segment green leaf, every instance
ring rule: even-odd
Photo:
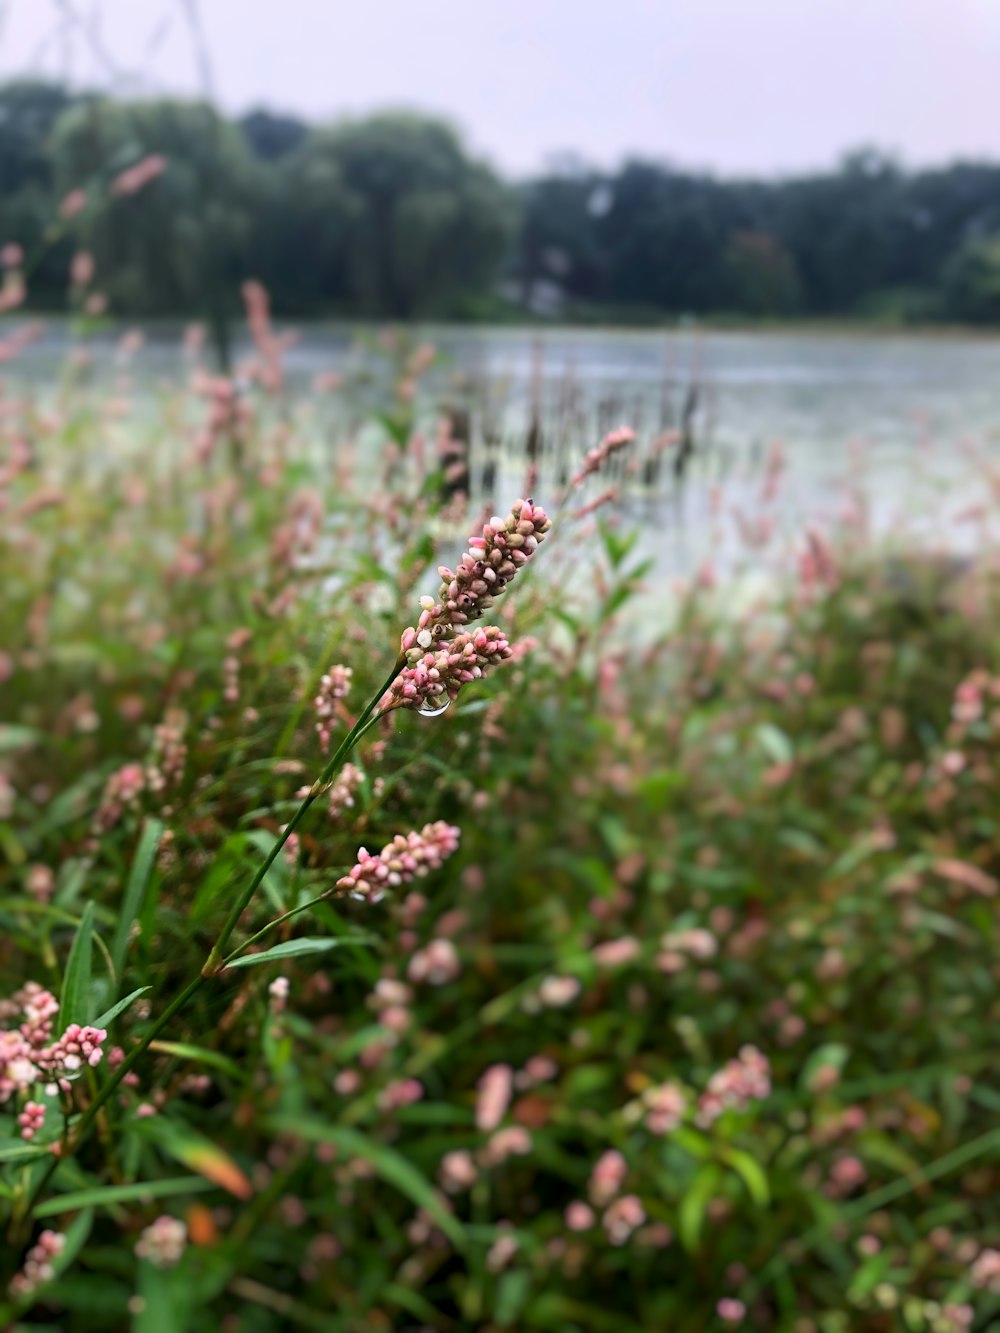
[[[136,1202],[141,1203],[155,1199],[203,1192],[217,1188],[213,1182],[199,1175],[119,1185],[102,1186],[70,1192],[46,1200],[34,1210],[34,1217],[39,1218],[54,1216],[84,1207],[109,1207],[119,1203]]]
[[[137,1293],[141,1301],[141,1307],[132,1321],[132,1333],[183,1333],[188,1326],[185,1293],[185,1276],[175,1271],[162,1271],[146,1260],[139,1263]]]
[[[218,1052],[199,1047],[190,1043],[155,1040],[150,1043],[149,1049],[181,1059],[189,1060],[212,1066],[242,1082],[246,1080],[246,1071],[232,1059]]]
[[[721,1171],[717,1164],[712,1163],[704,1166],[698,1171],[691,1186],[682,1200],[679,1208],[678,1233],[684,1247],[691,1253],[696,1250],[702,1226],[709,1202],[713,1198],[721,1180]]]
[[[799,1079],[799,1086],[806,1091],[810,1089],[812,1081],[820,1070],[828,1067],[840,1072],[844,1069],[850,1053],[849,1048],[843,1043],[832,1042],[823,1044],[810,1053],[802,1067]]]
[[[428,1180],[398,1151],[370,1140],[365,1134],[348,1127],[302,1120],[297,1117],[276,1117],[269,1123],[278,1131],[297,1135],[309,1141],[332,1144],[348,1155],[368,1161],[384,1179],[426,1212],[458,1249],[465,1249],[466,1239],[462,1226],[447,1209],[441,1196]]]
[[[85,907],[67,962],[60,999],[60,1020],[66,1026],[74,1023],[86,1024],[90,1021],[92,1000],[90,992],[91,982],[94,905],[91,900]]]
[[[27,1142],[21,1139],[12,1139],[10,1140],[0,1140],[0,1162],[24,1163],[48,1155],[48,1150],[44,1147]]]
[[[285,942],[259,953],[244,955],[227,964],[227,970],[281,961],[287,958],[325,952],[347,945],[361,946],[370,944],[374,937],[367,935],[342,938],[317,938],[305,937]]]
[[[763,723],[756,728],[756,738],[761,747],[772,762],[778,764],[787,764],[793,761],[794,755],[794,748],[791,740],[785,732],[770,723]]]
[[[157,819],[149,818],[144,823],[121,905],[117,926],[111,946],[111,956],[116,977],[121,976],[134,921],[140,916],[145,896],[155,865],[155,858],[164,829],[164,824]]]
[[[721,1153],[724,1161],[736,1171],[743,1181],[754,1203],[761,1208],[767,1207],[770,1201],[770,1191],[766,1174],[755,1158],[748,1152],[727,1146]]]
[[[0,725],[0,752],[4,752],[40,744],[45,737],[39,729],[30,727],[10,724]]]
[[[503,1274],[498,1281],[493,1313],[497,1324],[502,1328],[508,1328],[515,1325],[523,1310],[531,1290],[532,1276],[529,1269],[516,1269]]]
[[[151,986],[145,986],[136,989],[112,1006],[93,1021],[92,1026],[99,1028],[107,1028],[112,1021],[125,1010],[141,995],[150,990]]]
[[[165,1119],[155,1118],[136,1120],[129,1125],[130,1131],[152,1141],[167,1155],[242,1200],[249,1200],[253,1193],[251,1184],[234,1160],[221,1147],[189,1127]]]

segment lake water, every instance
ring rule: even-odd
[[[983,472],[1000,459],[1000,338],[697,331],[514,330],[431,327],[418,331],[445,354],[429,382],[428,408],[443,400],[470,404],[474,492],[490,457],[482,437],[498,436],[493,483],[498,503],[523,483],[525,435],[533,413],[540,427],[538,496],[545,499],[606,427],[626,421],[639,429],[634,475],[617,477],[627,512],[647,529],[645,541],[668,569],[688,571],[709,556],[725,566],[756,551],[767,525],[791,542],[810,524],[827,525],[866,496],[869,523],[879,534],[907,527],[935,545],[966,549],[975,544],[978,528],[955,517],[990,495]],[[331,371],[352,377],[366,362],[349,327],[306,327],[285,361],[292,392]],[[674,483],[672,450],[665,451],[658,477],[643,484],[644,460],[664,427],[678,426],[688,395],[695,451],[683,487]],[[138,383],[181,377],[186,369],[177,338],[151,333],[127,372]],[[70,346],[65,329],[55,326],[17,362],[5,368],[7,379],[51,376]],[[115,373],[115,342],[99,338],[93,345],[96,378]],[[767,499],[767,459],[780,444],[786,460],[779,488]],[[759,551],[778,552],[781,541],[760,542]],[[594,496],[608,482],[596,480],[587,495]]]

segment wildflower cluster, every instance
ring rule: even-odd
[[[596,447],[588,452],[580,469],[570,482],[571,490],[579,485],[590,475],[600,470],[612,456],[636,440],[636,430],[626,426],[621,426],[607,433]]]
[[[376,902],[383,897],[386,889],[400,886],[439,868],[457,849],[460,835],[459,830],[443,821],[426,824],[421,831],[397,836],[375,857],[360,847],[357,862],[349,873],[337,881],[337,888],[355,898]]]
[[[489,626],[442,641],[439,647],[422,653],[413,664],[403,668],[382,700],[382,711],[387,712],[399,707],[412,707],[421,710],[432,710],[456,698],[463,684],[485,677],[489,668],[511,658],[513,651],[502,630]]]
[[[753,1101],[767,1098],[771,1091],[770,1068],[768,1058],[752,1045],[744,1045],[737,1056],[713,1074],[705,1091],[699,1099],[697,1121],[702,1126],[709,1126],[728,1109],[743,1110]]]
[[[93,1067],[100,1063],[107,1034],[105,1030],[71,1023],[55,1042],[51,1038],[59,1003],[52,994],[36,983],[28,982],[8,1000],[0,1002],[0,1024],[19,1019],[11,1028],[0,1027],[0,1105],[41,1085],[52,1091],[69,1091],[72,1081],[85,1065]],[[45,1105],[29,1100],[18,1117],[22,1137],[30,1140],[43,1126],[45,1115]]]
[[[38,1239],[28,1252],[21,1270],[12,1279],[9,1286],[10,1295],[17,1299],[26,1299],[42,1284],[51,1280],[55,1274],[54,1263],[65,1247],[65,1237],[59,1233],[46,1229],[39,1235]]]
[[[482,617],[522,567],[528,563],[552,525],[544,510],[529,499],[516,501],[507,517],[494,516],[484,525],[481,536],[473,536],[455,571],[440,566],[442,581],[436,599],[428,595],[421,599],[421,613],[416,626],[405,629],[400,641],[406,664],[380,703],[383,712],[403,706],[425,711],[455,698],[463,684],[486,675],[488,668],[513,656],[504,633],[493,625],[470,633],[460,628]]]
[[[159,1217],[143,1231],[135,1246],[136,1256],[149,1262],[158,1268],[165,1269],[175,1266],[183,1255],[187,1240],[187,1228],[184,1222],[166,1214]]]

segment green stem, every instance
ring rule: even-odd
[[[202,976],[212,975],[221,969],[225,948],[241,917],[288,839],[301,823],[311,806],[346,760],[363,734],[382,715],[375,712],[378,704],[402,667],[403,659],[399,658],[383,686],[374,694],[352,729],[344,739],[282,832],[250,883],[237,898],[202,970]]]
[[[65,1143],[62,1157],[55,1157],[48,1163],[26,1201],[14,1231],[19,1232],[29,1224],[34,1207],[63,1157],[76,1151],[92,1130],[101,1109],[171,1019],[183,1009],[206,981],[222,969],[224,950],[239,920],[283,846],[301,822],[315,800],[347,758],[363,734],[379,720],[378,704],[402,667],[404,659],[399,658],[385,682],[371,698],[352,729],[345,737],[246,889],[239,895],[202,969],[168,1005],[118,1068],[113,1072],[82,1116],[76,1127],[72,1143]],[[263,933],[313,904],[309,903],[271,922],[230,956],[234,958]]]
[[[23,1225],[28,1223],[35,1205],[63,1157],[76,1150],[89,1134],[102,1108],[126,1076],[140,1059],[150,1044],[175,1015],[184,1007],[205,982],[205,976],[198,974],[171,1002],[140,1041],[103,1086],[82,1116],[75,1129],[72,1142],[64,1144],[63,1156],[52,1157],[26,1201],[21,1218]]]
[[[290,910],[269,922],[241,944],[223,960],[223,967],[227,967],[232,962],[243,954],[256,942],[276,927],[297,916],[310,910],[322,902],[329,900],[332,894],[332,890],[327,890],[316,897]]]

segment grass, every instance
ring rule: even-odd
[[[996,1065],[1000,646],[991,584],[890,578],[880,551],[833,538],[833,562],[800,561],[768,606],[720,619],[697,586],[684,593],[669,631],[631,642],[621,619],[635,599],[663,595],[610,508],[575,524],[565,506],[536,561],[495,610],[518,655],[437,718],[390,713],[358,742],[350,804],[321,795],[236,922],[235,944],[329,891],[367,848],[441,818],[461,828],[461,850],[433,874],[372,904],[333,896],[287,919],[235,966],[207,976],[160,1032],[157,1023],[188,986],[325,763],[312,702],[331,664],[351,667],[350,691],[332,712],[334,747],[384,681],[440,558],[453,565],[476,513],[460,516],[417,444],[405,394],[374,402],[397,442],[362,455],[317,426],[319,408],[253,390],[238,409],[214,389],[163,392],[154,411],[119,421],[99,392],[69,379],[49,398],[7,389],[4,531],[0,551],[0,1000],[32,980],[60,998],[56,1029],[112,1012],[103,1060],[51,1095],[37,1136],[20,1137],[21,1095],[0,1102],[0,1324],[82,1330],[442,1329],[867,1331],[989,1329],[1000,1316],[992,1256],[1000,1230]],[[50,1272],[29,1293],[8,1285],[46,1229],[66,1237]],[[148,1231],[164,1214],[184,1224],[185,1243],[171,1253],[169,1227]],[[117,1061],[136,1055],[130,1076],[111,1090]]]

